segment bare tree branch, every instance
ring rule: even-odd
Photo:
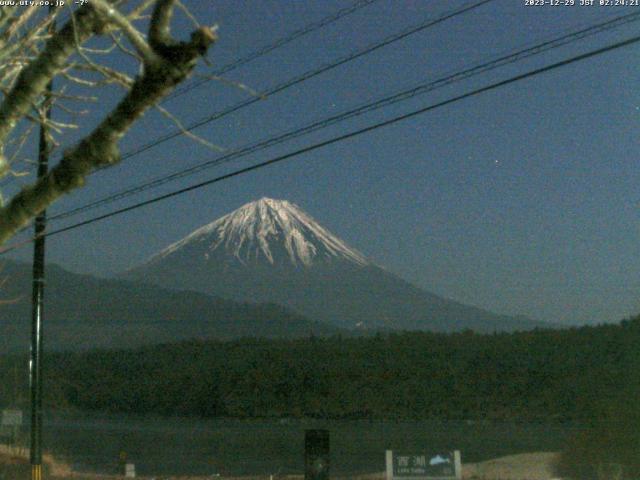
[[[4,207],[0,208],[0,244],[3,243],[59,197],[83,185],[86,177],[91,171],[120,162],[118,143],[135,122],[151,107],[155,105],[191,73],[198,59],[205,54],[217,37],[211,29],[203,26],[193,32],[189,41],[177,42],[170,36],[170,21],[175,0],[158,0],[154,9],[149,29],[149,44],[154,54],[142,53],[144,64],[143,73],[136,78],[127,94],[93,131],[74,147],[65,152],[60,162],[45,176],[32,185],[25,187]],[[49,40],[43,52],[28,66],[23,69],[16,83],[0,107],[0,145],[41,95],[47,82],[56,74],[64,71],[66,59],[76,50],[76,42],[83,42],[93,34],[108,32],[112,25],[122,29],[122,20],[129,22],[126,18],[111,14],[105,15],[100,6],[96,8],[80,8],[74,21],[76,28],[75,33],[70,22]],[[19,84],[23,90],[18,90]]]
[[[175,0],[158,0],[153,11],[149,33],[149,41],[151,46],[156,52],[160,53],[166,48],[171,46],[175,43],[171,37],[170,28],[170,24],[173,13],[173,9],[175,4]]]
[[[130,21],[133,21],[141,18],[142,14],[152,6],[156,0],[144,0],[131,12],[127,16]]]
[[[92,35],[100,32],[105,25],[104,19],[90,6],[86,5],[79,9],[74,22],[69,21],[61,30],[48,41],[44,50],[33,62],[23,69],[13,87],[0,106],[0,146],[5,143],[7,137],[15,127],[19,119],[22,118],[43,93],[50,80],[63,69],[66,61],[75,50],[76,40],[84,41]]]
[[[157,60],[157,56],[141,33],[135,28],[131,22],[114,7],[105,0],[92,0],[92,5],[97,9],[112,23],[122,30],[145,63],[153,63]]]
[[[188,130],[179,119],[165,108],[156,103],[155,108],[176,125],[183,135],[208,148],[214,151],[219,152],[224,152],[225,148],[214,144]]]

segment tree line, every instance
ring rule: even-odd
[[[191,341],[132,349],[58,353],[45,356],[45,404],[46,408],[182,416],[255,418],[308,417],[340,419],[375,418],[416,418],[578,422],[587,427],[570,440],[559,464],[561,474],[569,478],[596,479],[623,473],[622,479],[640,475],[640,405],[637,400],[640,389],[640,316],[617,324],[511,333],[477,334],[470,331],[451,334],[420,332],[381,333],[358,337],[335,336],[298,339],[269,339],[247,338],[230,341]],[[0,358],[0,401],[3,406],[17,403],[27,408],[27,356],[4,356]]]
[[[531,419],[579,420],[592,418],[603,406],[638,382],[640,318],[613,325],[587,326],[578,328],[483,335],[469,331],[452,334],[413,332],[378,334],[366,337],[314,337],[302,339],[263,339],[247,338],[230,341],[192,341],[127,350],[102,350],[77,353],[57,353],[46,356],[46,400],[48,407],[144,414],[246,417],[394,418]],[[6,356],[0,366],[0,377],[5,385],[12,385],[16,375],[14,366],[19,365],[18,379],[26,379],[25,358]],[[3,404],[11,403],[14,388],[4,388],[0,394]],[[27,398],[24,381],[19,388],[22,398]]]

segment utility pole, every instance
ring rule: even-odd
[[[42,369],[42,343],[43,339],[42,324],[43,317],[45,244],[46,209],[35,218],[35,236],[33,262],[31,341],[30,358],[31,435],[30,446],[31,480],[42,480]],[[39,146],[37,178],[41,178],[47,174],[50,145],[48,138],[48,127],[45,123],[41,123],[39,131]],[[47,85],[44,96],[44,113],[45,121],[51,118],[51,100],[53,88],[53,79]],[[52,34],[55,30],[55,22],[52,20],[48,30]],[[54,8],[52,1],[49,8],[49,14],[53,14]]]

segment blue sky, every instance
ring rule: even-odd
[[[614,321],[640,311],[640,283],[638,130],[640,111],[638,46],[631,46],[473,97],[423,115],[203,189],[48,239],[48,260],[78,272],[108,275],[135,265],[173,241],[245,203],[263,196],[291,200],[372,260],[421,287],[441,295],[501,313],[520,314],[562,323]],[[497,0],[316,77],[197,130],[200,136],[229,150],[263,139],[372,100],[616,16],[637,11],[640,7],[525,6],[524,0]],[[448,0],[379,0],[353,14],[227,74],[226,78],[262,91],[430,18],[472,2]],[[640,21],[619,29],[591,37],[524,61],[466,80],[142,194],[51,225],[56,228],[239,168],[437,102],[532,69],[637,35]],[[202,24],[218,23],[220,38],[200,72],[210,71],[353,3],[348,1],[283,1],[185,1]],[[166,142],[92,177],[85,188],[57,203],[50,212],[61,212],[218,155],[191,140],[182,138]],[[249,97],[247,92],[226,83],[212,81],[164,104],[187,124]],[[122,143],[124,153],[175,128],[161,116],[151,112]],[[88,125],[118,99],[114,92],[106,92]],[[29,259],[29,247],[11,254],[15,258]],[[184,19],[178,19],[179,27],[190,28]]]

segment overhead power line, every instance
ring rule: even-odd
[[[121,160],[129,159],[165,142],[182,135],[187,131],[192,131],[198,128],[260,101],[266,97],[274,95],[326,72],[371,53],[396,42],[450,19],[475,9],[494,0],[482,0],[447,12],[435,18],[428,19],[401,32],[389,36],[358,51],[351,53],[332,62],[306,72],[277,85],[259,96],[255,96],[207,116],[191,124],[183,129],[179,129],[159,137],[148,143],[122,154]],[[106,166],[94,170],[92,174],[110,167]],[[5,186],[0,183],[0,187]]]
[[[347,7],[341,9],[317,21],[308,24],[283,37],[279,38],[272,43],[259,48],[248,54],[232,61],[210,74],[216,78],[229,72],[278,49],[304,36],[329,25],[380,0],[359,0]],[[170,95],[164,99],[166,101],[180,96],[213,80],[210,78],[196,81],[177,89]],[[60,22],[64,24],[68,21],[72,14],[69,14]],[[7,186],[6,182],[0,186]]]
[[[279,39],[227,64],[213,72],[212,75],[217,76],[223,75],[267,54],[292,42],[297,39],[333,23],[340,19],[353,13],[379,0],[361,0],[348,7],[341,9],[334,13],[315,22],[310,23],[286,36]],[[200,79],[175,90],[166,100],[172,99],[182,95],[202,85],[211,81],[211,79]]]
[[[481,64],[442,77],[436,80],[421,84],[363,105],[273,137],[238,148],[219,157],[196,164],[178,171],[117,192],[100,199],[50,217],[52,221],[70,217],[128,197],[210,168],[245,156],[295,138],[317,131],[346,120],[414,97],[495,69],[568,44],[587,37],[640,19],[640,11],[614,18],[580,30],[569,33]]]
[[[340,10],[317,21],[312,22],[289,34],[276,40],[269,44],[259,48],[252,52],[225,65],[212,73],[212,77],[219,77],[248,63],[290,43],[304,36],[329,25],[374,3],[380,0],[359,0],[353,4]],[[206,83],[212,81],[212,78],[207,78],[192,82],[177,89],[170,95],[162,101],[170,100],[187,93],[192,90]],[[10,182],[6,182],[0,183],[0,187],[7,186]],[[70,15],[63,19],[61,23],[65,23],[70,17]],[[10,177],[10,181],[16,177]]]
[[[351,53],[332,62],[306,72],[282,83],[265,92],[260,96],[255,96],[217,112],[211,114],[191,124],[185,128],[163,135],[148,143],[123,154],[121,159],[128,159],[165,142],[181,135],[186,131],[192,131],[204,125],[224,117],[241,109],[260,101],[265,97],[274,95],[328,71],[369,54],[382,48],[450,19],[478,8],[495,0],[482,0],[450,11],[432,19],[428,19],[399,33],[391,35],[358,51]]]
[[[421,115],[428,112],[514,83],[572,64],[610,52],[640,42],[640,35],[561,61],[514,76],[448,99],[378,123],[323,141],[308,146],[232,172],[141,202],[68,226],[48,232],[41,236],[48,237],[69,231],[155,203],[202,188],[209,185],[260,169],[345,140]],[[0,250],[1,255],[32,242],[34,238],[30,240],[18,243]]]

